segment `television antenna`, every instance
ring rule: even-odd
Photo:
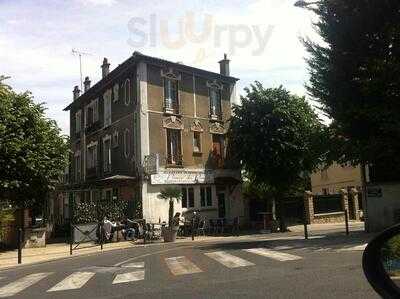
[[[73,48],[72,50],[72,54],[79,57],[80,76],[80,83],[81,91],[83,91],[83,87],[82,72],[82,56],[87,56],[92,55],[92,54],[85,52],[80,51]]]

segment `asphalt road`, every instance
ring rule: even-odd
[[[152,245],[121,250],[28,266],[0,272],[0,298],[142,298],[294,298],[378,298],[364,277],[361,266],[362,251],[358,249],[366,239],[356,237],[348,238],[329,236],[306,241],[294,238],[260,241],[256,239],[238,242],[237,241],[191,244],[191,243]]]

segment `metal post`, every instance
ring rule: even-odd
[[[18,238],[17,242],[18,250],[18,264],[21,264],[22,260],[22,228],[18,228],[18,232],[17,236]]]
[[[70,243],[69,241],[70,245],[70,255],[72,255],[73,247],[73,229],[71,219],[70,222]]]
[[[103,220],[100,224],[100,242],[101,250],[103,250],[103,222],[104,224]]]
[[[348,211],[349,210],[345,209],[345,221],[346,235],[349,235],[349,222],[348,215]]]
[[[304,222],[304,236],[307,241],[308,238],[308,229],[307,224],[307,220],[305,217]]]
[[[191,236],[193,242],[194,240],[194,219],[193,217],[192,221]]]

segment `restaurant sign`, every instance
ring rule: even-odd
[[[151,184],[157,185],[164,184],[209,184],[214,183],[214,176],[212,170],[165,170],[155,174],[151,175]]]

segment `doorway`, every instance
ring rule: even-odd
[[[221,218],[225,218],[226,211],[225,210],[225,193],[219,193],[217,194],[218,202],[218,217]]]

